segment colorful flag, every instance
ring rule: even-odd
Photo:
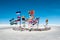
[[[30,20],[29,23],[32,24],[33,22],[33,20]]]
[[[37,19],[33,20],[33,25],[34,25],[39,22],[39,18],[35,18]]]
[[[19,15],[17,18],[21,18]]]
[[[33,24],[34,26],[37,22],[37,20],[33,20]]]

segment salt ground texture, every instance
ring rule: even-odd
[[[60,26],[50,26],[51,28],[51,30],[45,31],[30,31],[32,32],[26,31],[16,31],[11,29],[16,26],[8,26],[10,25],[6,26],[7,25],[4,26],[0,25],[0,40],[60,40]]]

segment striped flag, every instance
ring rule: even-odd
[[[39,22],[39,18],[35,18],[37,19],[33,20],[33,25],[34,25]]]
[[[20,14],[21,12],[22,11],[17,11],[16,14]]]
[[[12,19],[11,18],[10,23],[11,25],[16,24],[17,24],[16,20]]]

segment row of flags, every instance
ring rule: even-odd
[[[16,24],[17,24],[16,20],[13,18],[9,20],[11,25]]]
[[[9,20],[11,25],[17,24],[20,20],[22,18],[19,16],[17,16],[17,20],[16,20],[13,18]],[[16,14],[20,15],[21,11],[17,11]]]
[[[17,15],[17,19],[16,21],[13,17],[10,21],[10,23],[11,25],[16,24],[19,22],[21,22],[21,18],[23,22],[24,20],[26,23],[26,20],[24,16],[21,17],[20,13],[21,15],[21,11],[17,11],[16,14],[20,15],[18,17]],[[34,20],[29,21],[29,23],[33,24],[33,25],[37,23],[39,19],[40,18],[37,18]],[[29,13],[30,16],[34,18],[34,10],[30,10]]]

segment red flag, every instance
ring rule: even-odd
[[[34,13],[34,10],[32,10],[28,13],[31,15],[35,14]]]

